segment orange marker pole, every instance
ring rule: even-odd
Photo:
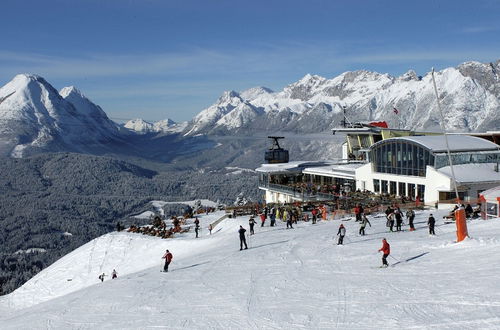
[[[468,235],[465,210],[461,207],[454,212],[455,216],[455,221],[457,230],[456,235],[457,233],[457,242],[460,242],[465,239]]]

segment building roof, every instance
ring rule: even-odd
[[[454,165],[453,168],[455,175],[457,183],[468,183],[491,182],[498,182],[500,185],[500,172],[495,171],[496,164],[488,163],[484,163],[480,164],[468,164]],[[451,178],[451,171],[450,166],[446,166],[437,170],[439,172]]]
[[[498,186],[485,191],[484,191],[479,195],[483,196],[486,200],[491,200],[491,199],[495,200],[500,197],[500,186]]]
[[[447,135],[450,151],[455,152],[495,150],[499,150],[499,146],[492,142],[482,138],[465,135]],[[424,136],[409,136],[392,138],[376,143],[380,143],[392,140],[402,140],[414,142],[423,146],[433,152],[438,153],[447,151],[445,138],[444,135],[428,135]]]
[[[309,174],[325,176],[330,177],[351,179],[355,179],[355,170],[361,166],[365,165],[365,163],[345,163],[343,164],[337,164],[326,166],[317,167],[309,168],[305,168],[303,172],[305,174]]]
[[[332,161],[293,161],[286,163],[266,164],[262,164],[262,166],[256,169],[257,172],[272,173],[283,173],[302,172],[306,167],[325,166],[332,164]]]

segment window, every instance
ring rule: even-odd
[[[388,193],[388,181],[384,180],[382,180],[381,183],[381,192],[384,193]]]
[[[376,179],[373,179],[374,192],[379,193],[380,193],[380,180]]]
[[[451,155],[453,165],[467,164],[474,163],[497,163],[500,158],[500,153],[495,151],[491,152],[483,151],[485,152],[475,152],[453,153]],[[449,161],[447,153],[440,153],[435,155],[435,162],[433,156],[433,162],[436,169],[444,167],[449,166]]]
[[[420,199],[420,201],[424,201],[425,197],[425,186],[423,185],[417,185],[417,194]]]
[[[399,182],[398,185],[398,191],[399,189],[398,195],[401,196],[406,196],[406,183],[404,182]]]
[[[388,192],[392,195],[396,195],[397,193],[396,189],[397,185],[397,183],[393,181],[390,181],[390,192]]]
[[[433,154],[428,150],[420,146],[402,139],[389,139],[381,142],[374,146],[370,152],[370,159],[373,159],[374,163],[372,168],[374,172],[387,173],[399,175],[424,176],[426,175],[426,169],[427,165],[434,165],[435,160]]]
[[[498,216],[498,204],[496,203],[492,203],[488,202],[486,206],[486,211],[487,215],[492,216]]]
[[[408,197],[413,200],[415,197],[416,196],[415,191],[415,184],[408,183]]]

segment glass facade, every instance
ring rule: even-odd
[[[500,156],[499,152],[465,152],[463,153],[459,153],[451,154],[452,161],[453,165],[467,164],[476,163],[496,163],[500,160]],[[448,155],[444,153],[440,153],[435,155],[435,168],[438,169],[449,165]]]
[[[413,176],[426,176],[426,165],[434,165],[434,155],[426,149],[412,142],[401,140],[387,140],[375,145],[370,152],[370,159],[371,159],[374,172]]]

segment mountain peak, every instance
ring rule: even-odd
[[[245,100],[249,100],[250,101],[262,95],[271,94],[275,92],[266,87],[258,86],[259,87],[254,87],[240,92],[240,96]]]
[[[61,89],[59,93],[63,98],[67,98],[69,95],[74,94],[75,94],[81,97],[85,97],[81,91],[75,87],[73,86],[69,86]]]
[[[219,104],[221,104],[232,103],[233,99],[237,98],[240,102],[241,100],[240,94],[233,90],[230,91],[224,91],[222,95],[219,98],[217,102]]]

